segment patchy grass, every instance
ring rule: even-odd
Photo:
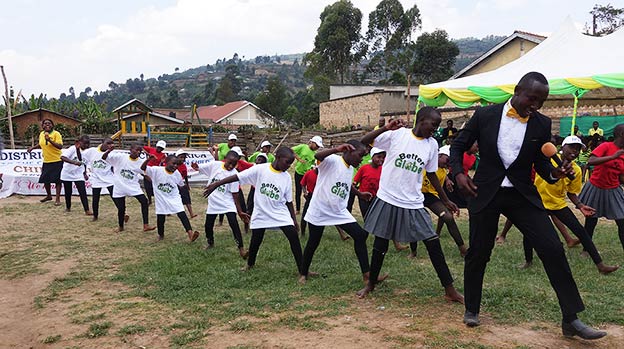
[[[107,335],[109,331],[109,329],[113,326],[112,322],[106,321],[108,322],[96,323],[90,325],[88,331],[84,335],[88,338],[95,338]]]
[[[57,342],[61,340],[62,336],[60,335],[52,335],[54,336],[49,336],[45,338],[42,342],[44,344],[52,344]]]

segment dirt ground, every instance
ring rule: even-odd
[[[119,296],[129,291],[125,285],[115,283],[104,277],[94,279],[63,291],[55,292],[51,285],[56,281],[72,277],[72,270],[85,260],[85,256],[66,253],[46,259],[37,267],[41,272],[8,279],[0,279],[0,348],[162,348],[171,346],[170,336],[178,331],[174,328],[168,333],[160,329],[178,319],[181,314],[173,314],[171,309],[141,297],[128,298]],[[449,347],[468,348],[624,348],[624,327],[611,325],[602,328],[610,333],[606,338],[596,341],[570,340],[562,337],[559,327],[549,323],[525,323],[514,326],[501,326],[486,314],[482,314],[482,326],[470,330],[461,323],[462,306],[440,302],[432,309],[413,309],[411,313],[401,309],[386,309],[377,305],[370,299],[360,300],[353,297],[349,314],[322,319],[329,326],[319,330],[299,330],[273,326],[265,330],[261,327],[238,331],[227,325],[218,325],[205,330],[205,338],[188,344],[193,347],[222,348],[234,347],[239,348],[445,348]],[[106,320],[114,324],[109,334],[95,337],[85,333],[86,319],[101,316],[104,311]],[[37,203],[38,197],[12,197],[0,201],[0,211],[16,203]],[[115,333],[126,324],[143,324],[147,330],[140,333]],[[142,311],[124,310],[124,304],[139,304]],[[115,273],[119,265],[106,265],[106,275]],[[12,232],[0,230],[0,239]],[[0,251],[1,259],[12,251]],[[105,257],[96,263],[107,263]],[[83,239],[96,239],[97,234]],[[38,305],[43,298],[45,306]]]

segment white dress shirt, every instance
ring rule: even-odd
[[[498,152],[503,164],[506,169],[515,161],[519,153],[523,143],[527,127],[527,123],[523,123],[516,119],[507,116],[507,113],[512,107],[509,99],[504,106],[502,112],[501,120],[497,142]],[[506,175],[501,183],[501,187],[513,187],[513,185]]]

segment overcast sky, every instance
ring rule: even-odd
[[[166,73],[173,73],[176,66],[183,70],[215,62],[217,58],[231,58],[235,52],[248,59],[255,56],[307,52],[311,50],[320,21],[319,16],[324,7],[334,2],[330,0],[116,0],[95,1],[75,0],[20,0],[16,1],[0,0],[0,65],[4,65],[10,84],[25,95],[44,93],[51,97],[56,97],[73,85],[77,94],[87,87],[97,90],[106,90],[110,81],[124,82],[143,73],[146,79]],[[418,4],[423,22],[423,31],[431,31],[437,28],[446,30],[452,38],[481,37],[488,35],[510,35],[515,29],[546,35],[556,30],[560,23],[569,15],[580,29],[590,20],[589,13],[596,0],[400,0],[405,8]],[[366,28],[368,15],[380,0],[352,0],[353,4],[362,11]],[[624,0],[608,1],[615,7],[624,7]]]

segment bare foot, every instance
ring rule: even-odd
[[[376,283],[380,283],[386,280],[389,276],[389,274],[387,273],[382,274],[384,275],[379,275]],[[363,274],[363,281],[365,285],[368,284],[370,277],[370,272],[367,272]]]
[[[119,227],[115,229],[114,232],[116,233],[120,233],[124,231],[124,228],[123,227]]]
[[[246,266],[240,268],[240,271],[244,271],[242,272],[248,271],[254,267],[249,265],[244,265]]]
[[[462,304],[464,304],[464,296],[455,289],[453,285],[452,285],[445,287],[445,292],[444,299],[449,302],[456,302]]]
[[[299,280],[298,278],[298,283],[302,285],[306,284],[307,280],[307,277],[303,275],[300,275]]]
[[[189,237],[190,242],[194,242],[199,236],[199,232],[197,231],[189,231],[187,232]]]
[[[356,293],[357,297],[361,299],[365,298],[368,294],[374,290],[374,285],[371,285],[369,282],[364,288],[360,290]]]
[[[199,215],[195,214],[192,214],[190,218],[191,218],[191,219],[196,217]]]
[[[589,257],[589,253],[586,251],[582,251],[580,254],[580,256],[584,258],[588,258]]]
[[[530,268],[532,266],[532,262],[525,262],[525,263],[519,266],[518,268],[521,269],[521,270]]]
[[[405,250],[409,248],[409,246],[403,245],[398,244],[400,243],[395,243],[395,248],[397,251],[398,252]]]
[[[342,241],[346,241],[350,239],[350,236],[346,235],[342,235],[342,233],[340,236]]]
[[[214,244],[208,243],[204,248],[204,250],[208,250],[213,248],[214,246]]]
[[[157,240],[156,241],[156,242],[160,242],[164,240],[164,237],[162,236],[158,236]]]
[[[52,197],[51,196],[47,196],[40,200],[41,203],[48,202],[46,201],[51,201],[52,199]]]
[[[241,258],[245,260],[247,259],[249,255],[249,251],[244,249],[245,248],[241,248],[240,250],[239,248],[239,254]]]
[[[499,244],[504,244],[506,239],[504,236],[500,235],[496,237],[496,243]]]
[[[315,272],[309,271],[307,277],[318,277],[320,274],[317,272]]]
[[[580,240],[578,239],[572,239],[574,240],[567,241],[566,244],[568,248],[571,248],[576,246],[580,244]]]
[[[94,216],[92,219],[93,222],[97,221],[98,219],[99,218]]]
[[[606,265],[602,262],[596,265],[600,274],[606,275],[619,269],[619,266],[612,266]]]
[[[406,256],[408,257],[406,258],[411,259],[415,259],[417,256],[417,254],[413,252],[412,252]]]
[[[88,216],[93,216],[93,213],[90,211],[85,211],[85,215]]]
[[[130,217],[128,217],[130,216],[126,214],[125,216],[124,214],[124,223],[127,223],[128,222]]]
[[[145,232],[152,231],[156,229],[156,227],[152,226],[151,227],[148,225],[144,225],[143,227],[143,231]]]
[[[69,213],[72,211],[69,209],[65,209],[64,213],[65,211],[65,213]]]

